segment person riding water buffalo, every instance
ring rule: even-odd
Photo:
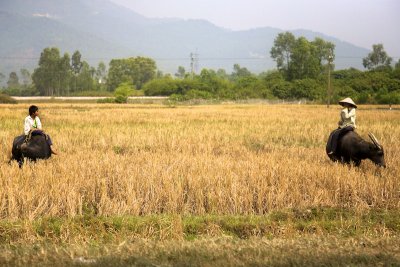
[[[339,102],[339,103],[343,108],[340,113],[340,119],[338,123],[338,129],[333,132],[331,139],[331,151],[327,154],[329,155],[334,154],[336,151],[338,142],[341,137],[346,133],[350,131],[354,131],[356,128],[356,110],[357,106],[351,98],[346,98],[340,101]]]
[[[22,149],[25,145],[26,147],[28,142],[31,136],[40,135],[42,135],[46,137],[46,141],[50,148],[52,154],[53,154],[57,155],[58,153],[54,150],[52,141],[49,135],[44,133],[41,122],[39,116],[39,109],[36,105],[31,105],[29,108],[29,115],[25,118],[24,123],[24,127],[25,141],[21,146]]]

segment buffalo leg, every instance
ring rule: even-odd
[[[351,163],[351,161],[349,157],[342,157],[342,163],[349,164]]]
[[[359,167],[361,163],[361,160],[354,160],[354,165],[355,167]]]

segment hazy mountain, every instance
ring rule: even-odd
[[[160,19],[153,19],[142,16],[126,8],[114,4],[107,0],[0,0],[0,30],[2,38],[0,45],[0,71],[9,70],[18,70],[23,67],[34,68],[37,64],[40,53],[45,47],[54,46],[59,47],[62,53],[67,52],[71,54],[76,50],[80,51],[84,59],[95,66],[101,59],[107,64],[111,58],[116,58],[141,55],[150,57],[155,59],[160,69],[166,72],[174,73],[180,65],[189,70],[191,53],[198,53],[198,68],[224,68],[228,72],[232,71],[233,64],[237,63],[255,72],[259,72],[274,68],[276,64],[269,56],[269,52],[278,33],[284,30],[266,27],[244,31],[232,31],[218,27],[204,20]],[[318,36],[335,43],[336,47],[336,69],[352,67],[361,68],[362,59],[370,51],[325,35],[305,30],[292,31],[297,36],[304,36],[311,40]]]
[[[30,69],[37,66],[40,54],[45,47],[59,47],[62,53],[67,52],[71,55],[75,50],[79,50],[85,57],[90,58],[91,63],[96,64],[100,60],[109,60],[110,58],[123,56],[129,53],[129,49],[124,48],[120,45],[106,41],[94,35],[81,32],[67,26],[57,21],[43,17],[28,17],[5,13],[0,11],[0,30],[2,38],[0,45],[0,59],[1,57],[0,69],[13,70],[18,71],[23,67]]]

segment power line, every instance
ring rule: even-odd
[[[266,57],[203,57],[205,58],[201,58],[201,60],[264,60],[269,59]],[[4,56],[0,56],[0,59],[15,59],[34,60],[38,60],[41,58],[39,57],[18,57]],[[148,57],[154,60],[161,61],[166,61],[183,60],[187,60],[187,58],[154,58]],[[356,56],[335,56],[335,59],[362,59],[366,57]],[[102,58],[98,57],[100,58],[92,57],[94,58],[85,58],[85,60],[108,60],[117,59],[115,58],[108,57]],[[191,53],[191,57],[193,54],[193,57],[198,57],[198,53]],[[400,56],[391,56],[392,59],[400,58]]]

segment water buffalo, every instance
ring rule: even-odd
[[[21,168],[25,158],[35,161],[38,159],[46,159],[51,157],[51,150],[49,144],[47,143],[45,135],[33,135],[28,142],[24,145],[25,135],[21,135],[16,137],[13,142],[12,151],[12,155],[11,160],[16,160]]]
[[[333,154],[329,154],[330,148],[330,141],[332,133],[329,139],[326,148],[326,152],[329,158],[333,161],[337,161],[348,164],[352,163],[356,166],[360,166],[361,160],[369,159],[377,165],[382,167],[386,167],[385,163],[384,154],[384,149],[379,143],[375,136],[371,133],[368,134],[373,143],[363,140],[355,131],[350,131],[345,133],[342,138],[338,142],[337,149]]]

